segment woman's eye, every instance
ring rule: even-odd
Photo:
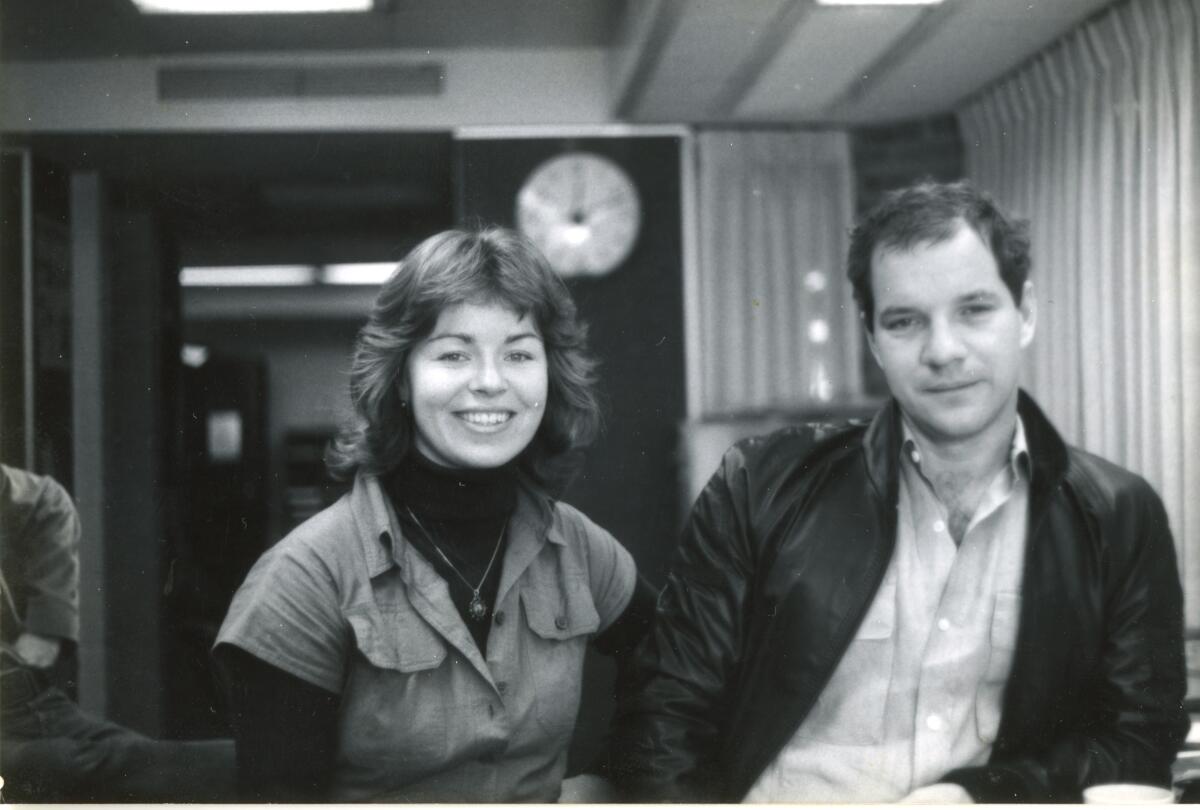
[[[534,359],[532,353],[525,351],[515,351],[508,354],[508,359],[517,362],[527,362]]]
[[[444,362],[461,362],[467,359],[467,355],[463,352],[459,351],[448,351],[438,355],[437,360]]]

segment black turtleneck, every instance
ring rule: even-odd
[[[492,614],[500,580],[504,550],[507,544],[506,528],[516,504],[517,482],[516,464],[509,464],[499,468],[458,470],[439,466],[413,451],[382,482],[395,508],[405,540],[413,545],[447,583],[451,599],[480,650],[485,655]],[[474,618],[470,609],[476,587],[486,611],[481,618]]]

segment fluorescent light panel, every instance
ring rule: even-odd
[[[346,263],[325,265],[320,276],[322,283],[336,285],[379,285],[386,281],[395,270],[397,266],[393,261],[383,263]]]
[[[818,5],[835,6],[903,6],[936,5],[942,3],[944,0],[816,0]]]
[[[185,287],[308,286],[317,284],[363,286],[382,285],[398,267],[395,262],[373,263],[338,263],[321,266],[306,265],[228,266],[184,267],[180,272],[180,284]]]
[[[373,0],[132,0],[142,13],[155,14],[273,14],[339,12],[363,12],[372,10]]]
[[[313,284],[316,279],[316,268],[310,265],[271,265],[259,266],[183,267],[180,272],[180,285],[186,287],[303,286]]]

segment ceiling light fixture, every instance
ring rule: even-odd
[[[363,12],[372,10],[374,0],[132,0],[140,12],[150,14],[277,14],[344,12]]]
[[[310,265],[261,265],[250,266],[185,267],[180,270],[180,285],[184,287],[245,287],[304,286],[313,284],[316,279],[317,268]]]
[[[818,5],[833,6],[906,6],[937,5],[943,2],[943,0],[816,0]]]
[[[324,265],[320,279],[323,284],[340,285],[379,285],[386,281],[398,267],[396,262],[385,262],[383,263],[347,263]]]

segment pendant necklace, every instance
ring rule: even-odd
[[[426,529],[407,503],[405,506],[407,513],[426,539],[446,564],[472,592],[472,597],[468,606],[468,614],[473,621],[481,621],[485,619],[488,613],[488,609],[483,600],[480,592],[489,574],[498,554],[499,549],[504,536],[506,526],[502,525],[496,544],[484,573],[477,586],[473,586],[451,561],[434,540],[432,535]]]

